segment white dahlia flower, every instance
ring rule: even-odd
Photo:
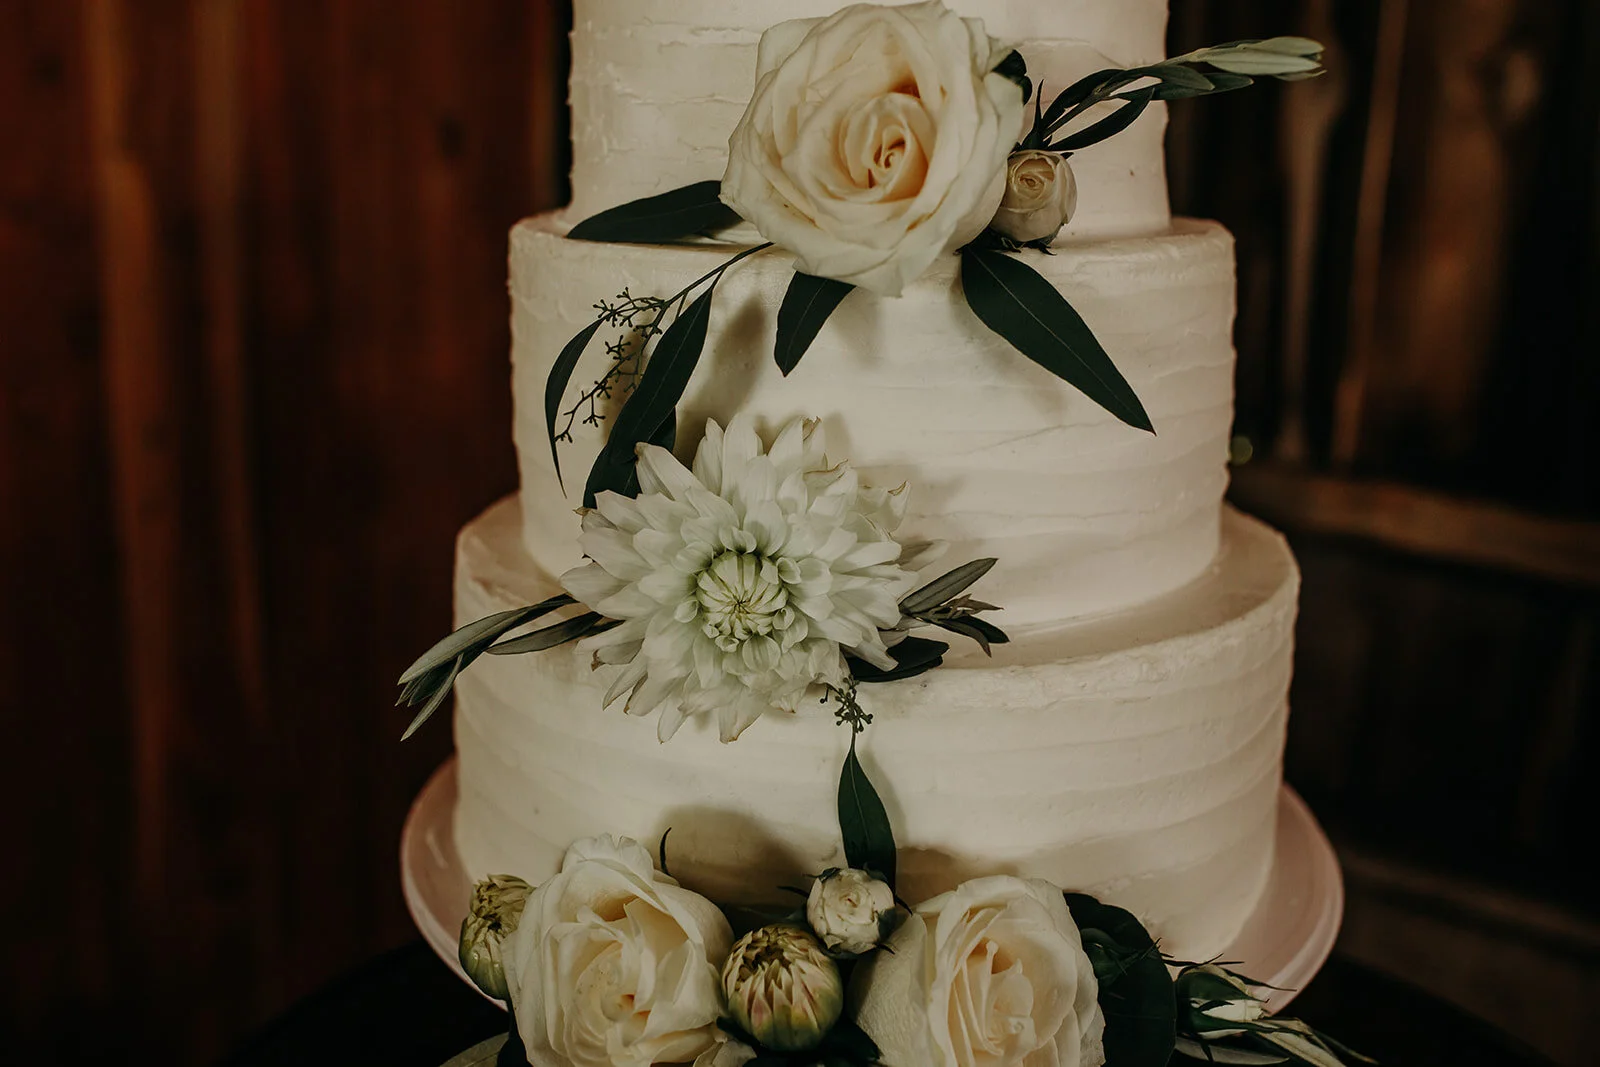
[[[583,521],[581,546],[589,562],[563,575],[563,584],[575,599],[621,624],[585,639],[578,648],[593,652],[595,665],[625,665],[605,696],[607,706],[626,696],[626,712],[641,716],[660,709],[659,737],[666,741],[689,715],[716,714],[722,740],[731,741],[770,708],[793,712],[812,685],[844,682],[843,650],[885,669],[893,665],[879,632],[900,622],[898,602],[916,583],[893,534],[904,512],[904,486],[889,491],[864,487],[848,464],[827,462],[819,423],[795,419],[765,449],[748,416],[740,415],[725,430],[712,420],[689,470],[663,448],[641,444],[638,454],[639,497],[602,493]]]

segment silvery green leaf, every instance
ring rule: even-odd
[[[1164,82],[1205,92],[1212,90],[1212,84],[1205,74],[1181,64],[1163,64],[1151,71]]]
[[[588,612],[535,631],[525,636],[490,646],[487,651],[494,655],[511,655],[543,651],[586,635],[606,620],[598,613]]]
[[[1321,56],[1325,50],[1324,46],[1321,42],[1308,38],[1293,36],[1279,36],[1255,42],[1251,47],[1287,55],[1306,56]]]
[[[450,1059],[443,1067],[493,1067],[497,1062],[501,1048],[507,1043],[507,1034],[501,1034],[484,1041]]]
[[[1217,1064],[1240,1065],[1247,1067],[1286,1063],[1289,1057],[1278,1055],[1231,1048],[1217,1044],[1198,1042],[1181,1036],[1176,1039],[1175,1051],[1193,1059]]]
[[[1232,73],[1256,76],[1282,76],[1319,71],[1321,66],[1315,58],[1277,53],[1255,51],[1248,48],[1239,48],[1207,55],[1204,60],[1218,69]]]
[[[463,664],[463,657],[457,657],[447,677],[424,706],[420,709],[402,735],[401,741],[409,739],[437,710],[449,696]]]
[[[1347,1067],[1340,1058],[1311,1038],[1292,1032],[1276,1031],[1261,1034],[1264,1039],[1284,1049],[1304,1063],[1316,1067]]]
[[[986,574],[998,562],[996,558],[984,558],[969,562],[946,573],[907,595],[900,603],[902,614],[909,615],[928,610],[941,604],[960,594]]]
[[[414,662],[400,677],[399,684],[404,685],[425,672],[441,666],[456,658],[475,645],[491,642],[503,634],[542,615],[574,602],[570,596],[561,594],[536,605],[508,610],[480,619],[461,627],[439,641]]]

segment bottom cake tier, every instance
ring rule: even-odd
[[[1295,562],[1281,537],[1254,519],[1226,510],[1219,554],[1203,576],[1179,590],[1128,611],[1015,633],[990,659],[964,642],[954,645],[943,667],[914,679],[860,688],[861,703],[874,718],[857,751],[887,806],[899,847],[899,895],[913,903],[979,875],[1005,873],[1040,877],[1131,910],[1177,958],[1208,959],[1233,940],[1261,896],[1272,861],[1298,586]],[[721,744],[713,724],[690,719],[669,743],[658,742],[655,722],[601,707],[610,667],[594,674],[587,658],[569,646],[535,655],[481,658],[459,681],[455,725],[460,791],[453,834],[469,875],[512,872],[536,883],[552,874],[570,842],[608,832],[655,844],[670,827],[666,861],[680,882],[724,903],[785,900],[780,888],[843,862],[836,815],[839,770],[851,737],[827,705],[799,715],[768,715],[731,744]],[[455,595],[458,623],[539,600],[557,588],[523,553],[518,502],[510,497],[467,526],[458,542]]]

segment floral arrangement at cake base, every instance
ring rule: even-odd
[[[1333,1067],[1372,1062],[1298,1020],[1268,1015],[1263,987],[1219,962],[1187,963],[1170,960],[1132,914],[1106,902],[1032,878],[990,874],[910,906],[894,894],[895,844],[883,802],[856,758],[854,735],[840,780],[839,820],[848,867],[821,871],[791,908],[719,907],[668,874],[669,831],[655,857],[639,842],[606,836],[575,842],[556,875],[537,887],[505,874],[478,883],[459,941],[462,968],[486,995],[508,1002],[512,1030],[498,1060],[502,1067],[647,1067],[670,1064],[716,1067],[1159,1067],[1178,1059],[1221,1064],[1298,1064]],[[865,721],[849,712],[846,722],[859,734]]]

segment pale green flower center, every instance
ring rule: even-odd
[[[788,607],[788,594],[776,564],[766,557],[749,553],[725,552],[715,558],[697,579],[696,598],[701,608],[703,632],[724,651],[731,652],[753,637],[769,636],[787,626],[793,614]]]

